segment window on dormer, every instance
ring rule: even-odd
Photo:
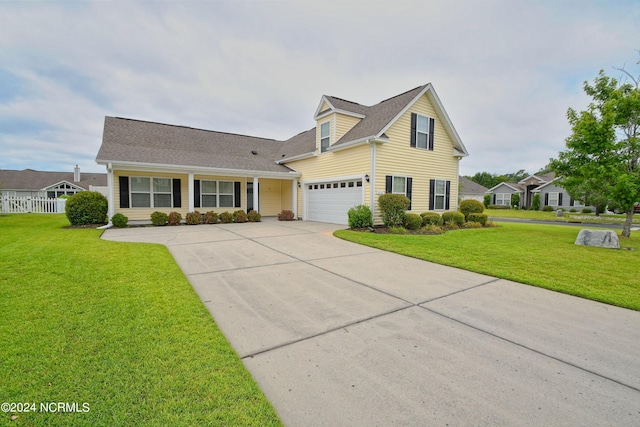
[[[435,120],[432,118],[414,113],[411,113],[411,146],[414,147],[434,151],[434,130]]]
[[[321,133],[320,137],[321,147],[321,152],[325,152],[328,149],[330,141],[330,122],[326,122],[322,124],[321,125]]]

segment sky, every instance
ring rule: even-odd
[[[106,172],[94,162],[101,143],[105,115],[284,140],[315,126],[313,116],[323,94],[369,105],[431,82],[470,155],[460,162],[460,174],[469,176],[482,171],[499,174],[519,171],[537,172],[563,149],[571,130],[566,118],[567,108],[585,109],[590,101],[583,91],[583,81],[592,81],[602,68],[611,77],[623,76],[617,68],[640,71],[640,0],[578,0],[352,1],[348,0],[300,1],[47,1],[0,1],[0,169],[71,171],[77,163],[83,172]]]

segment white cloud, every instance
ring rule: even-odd
[[[20,78],[20,94],[0,95],[0,148],[4,154],[0,168],[34,168],[64,170],[79,162],[85,171],[102,171],[93,161],[99,148],[105,114],[283,139],[313,126],[312,115],[323,93],[369,105],[427,82],[432,82],[471,155],[460,163],[464,175],[486,170],[497,173],[512,172],[522,168],[534,173],[562,148],[569,131],[565,116],[567,107],[583,108],[587,101],[581,90],[582,80],[594,78],[599,69],[635,63],[640,33],[640,12],[633,2],[502,1],[288,2],[226,2],[4,3],[1,11],[0,69]]]

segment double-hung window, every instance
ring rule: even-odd
[[[326,122],[321,124],[320,133],[321,152],[326,152],[330,144],[330,122]]]
[[[151,207],[151,201],[150,178],[146,177],[130,177],[131,199],[131,208],[142,208]]]
[[[548,194],[548,205],[551,206],[558,206],[560,205],[559,200],[559,193],[557,192],[551,192],[549,193]]]
[[[154,208],[158,208],[163,207],[168,208],[172,207],[172,183],[170,178],[153,178],[153,198]]]
[[[172,208],[172,178],[167,178],[130,177],[131,201],[131,208]]]
[[[394,194],[397,194],[406,195],[406,177],[394,176],[393,179],[392,187],[392,191],[390,191]]]
[[[434,199],[434,208],[437,210],[444,210],[446,201],[446,180],[435,180]]]
[[[497,205],[501,205],[508,206],[511,204],[511,193],[497,193],[496,196],[496,200],[495,204]]]
[[[222,208],[227,207],[234,207],[234,181],[215,181],[201,180],[201,207],[213,207],[211,208],[220,207]]]
[[[435,119],[415,113],[411,113],[411,146],[428,150],[434,150],[434,131]]]

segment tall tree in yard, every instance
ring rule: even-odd
[[[620,69],[626,75],[622,82],[607,76],[602,70],[592,84],[584,82],[584,92],[593,99],[586,111],[577,112],[570,107],[567,114],[573,132],[566,140],[566,150],[559,153],[558,159],[551,159],[550,166],[557,175],[561,177],[563,186],[574,199],[584,201],[593,195],[585,194],[585,185],[591,190],[598,189],[598,197],[614,202],[619,209],[627,214],[622,236],[630,237],[634,203],[640,200],[640,76],[635,77],[626,70]]]

